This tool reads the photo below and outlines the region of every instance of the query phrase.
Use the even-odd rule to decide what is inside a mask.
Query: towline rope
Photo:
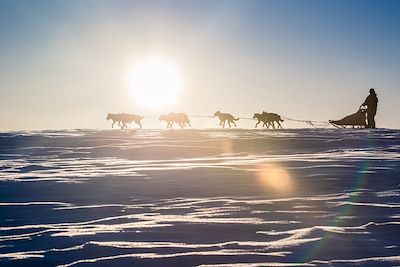
[[[305,123],[315,128],[326,128],[330,126],[331,124],[330,122],[326,121],[305,120],[299,119],[295,119],[287,117],[281,116],[282,119],[290,121]],[[189,117],[204,118],[215,118],[215,116],[208,115],[188,114]],[[238,119],[245,120],[255,120],[254,118],[248,117],[237,117]],[[159,116],[153,115],[145,115],[144,118],[159,118]]]
[[[214,116],[200,115],[187,115],[190,117],[206,118],[214,118]]]
[[[284,119],[290,121],[300,122],[305,123],[317,129],[322,128],[328,128],[331,124],[330,122],[322,121],[303,120],[289,118],[287,117],[281,117]]]
[[[187,116],[191,117],[206,118],[216,118],[215,116],[211,116],[199,115],[190,115],[190,114]],[[247,117],[237,117],[238,119],[253,120],[253,118]]]
[[[329,122],[325,121],[321,121],[307,120],[293,119],[288,117],[284,117],[282,116],[283,119],[291,121],[302,122],[309,124],[330,124]]]

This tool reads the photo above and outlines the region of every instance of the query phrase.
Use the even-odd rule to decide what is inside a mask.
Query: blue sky
[[[400,1],[321,1],[301,0],[265,1],[2,1],[0,5],[0,130],[71,128],[103,128],[109,126],[104,119],[107,112],[127,112],[155,115],[168,110],[157,111],[145,110],[130,99],[125,77],[128,69],[136,59],[157,53],[171,59],[181,67],[185,88],[176,105],[169,110],[208,115],[217,110],[229,112],[247,118],[255,112],[266,110],[299,119],[319,120],[338,119],[356,111],[367,95],[369,88],[375,87],[380,101],[377,114],[378,127],[400,128],[398,101],[400,97]],[[287,127],[302,127],[303,125],[287,123]],[[214,120],[204,126],[217,126]],[[243,122],[242,126],[252,126]]]

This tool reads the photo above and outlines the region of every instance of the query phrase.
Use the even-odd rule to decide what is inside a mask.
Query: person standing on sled
[[[362,105],[363,106],[367,106],[367,128],[376,128],[375,121],[375,117],[377,110],[378,99],[374,89],[372,88],[369,90],[370,94],[366,99]]]

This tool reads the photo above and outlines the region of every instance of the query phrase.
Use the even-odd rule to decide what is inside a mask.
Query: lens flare
[[[225,140],[221,141],[221,153],[227,156],[231,156],[234,155],[233,144],[231,140]]]
[[[276,164],[264,164],[260,166],[260,167],[257,173],[257,177],[258,179],[265,189],[270,189],[281,192],[290,192],[293,188],[293,183],[292,178],[289,172],[283,167]]]

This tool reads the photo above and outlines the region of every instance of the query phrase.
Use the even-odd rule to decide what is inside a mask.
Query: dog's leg
[[[112,124],[112,129],[113,129],[115,122],[114,120]]]

